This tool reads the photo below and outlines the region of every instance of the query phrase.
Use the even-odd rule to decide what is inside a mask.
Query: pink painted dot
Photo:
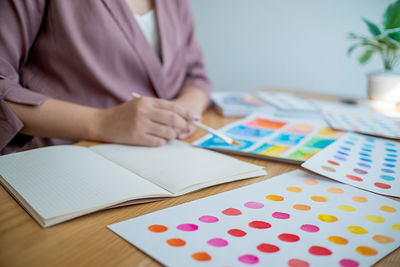
[[[307,262],[299,259],[291,259],[288,261],[288,265],[291,267],[308,267],[311,265]]]
[[[199,221],[206,223],[214,223],[219,221],[219,219],[217,217],[213,216],[206,215],[204,216],[199,217]]]
[[[257,264],[259,262],[259,258],[257,256],[249,254],[246,254],[241,256],[237,259],[241,262],[245,264],[250,264],[248,265]]]
[[[253,209],[259,209],[264,207],[264,204],[263,204],[259,202],[248,202],[244,204],[245,207]]]
[[[222,213],[229,216],[237,216],[242,214],[243,213],[239,210],[234,208],[229,208],[224,210],[223,209]]]
[[[317,232],[321,229],[317,226],[308,224],[304,224],[299,228],[302,230],[308,232]]]
[[[198,230],[198,226],[194,224],[181,224],[177,226],[177,229],[183,231],[194,231]]]
[[[359,266],[359,262],[356,261],[351,259],[343,259],[339,261],[340,266],[345,267],[357,267]]]
[[[278,212],[274,212],[272,215],[272,217],[276,218],[277,219],[289,219],[290,217],[291,216],[287,213]]]
[[[209,240],[208,239],[207,243],[212,246],[217,247],[224,247],[228,245],[228,241],[224,240],[226,239],[218,238],[214,238]]]

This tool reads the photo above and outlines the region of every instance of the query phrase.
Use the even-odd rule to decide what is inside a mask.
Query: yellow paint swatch
[[[353,212],[357,210],[353,207],[348,205],[340,205],[336,208],[338,209],[345,212]]]
[[[366,246],[360,246],[356,248],[356,252],[362,255],[367,256],[372,256],[378,254],[377,250],[374,249]]]
[[[320,214],[318,217],[318,219],[324,222],[331,223],[338,221],[338,218],[332,215],[326,214]]]
[[[368,199],[364,197],[354,196],[352,198],[353,201],[361,203],[365,203],[368,202]]]
[[[287,187],[286,190],[290,192],[302,192],[302,189],[300,187],[292,186],[291,187]]]
[[[277,195],[267,195],[265,198],[272,201],[283,201],[284,199],[284,197]]]
[[[400,224],[393,224],[392,227],[393,230],[400,231]]]
[[[376,223],[381,223],[385,222],[385,218],[381,217],[382,216],[372,215],[368,215],[364,217],[366,218],[366,219],[371,222]]]
[[[327,202],[328,200],[329,199],[323,196],[313,196],[309,197],[312,198],[310,199],[316,202]]]
[[[348,240],[345,238],[338,236],[330,236],[329,235],[328,240],[331,242],[338,245],[344,245],[348,244]]]
[[[347,232],[348,231],[353,234],[367,234],[368,232],[367,230],[362,227],[358,226],[348,226],[347,228]]]
[[[381,210],[385,212],[393,213],[396,212],[396,208],[389,206],[384,206],[386,205],[382,206],[381,205],[380,210]]]
[[[388,236],[382,235],[376,235],[372,237],[374,241],[375,241],[381,244],[386,244],[391,243],[395,240],[394,239]]]
[[[276,145],[262,152],[261,154],[264,155],[274,156],[277,157],[281,155],[285,152],[290,149],[290,147],[278,145]]]

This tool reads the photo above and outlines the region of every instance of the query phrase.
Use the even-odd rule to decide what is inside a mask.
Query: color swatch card
[[[276,109],[265,102],[255,95],[250,93],[234,92],[215,92],[211,94],[211,98],[220,113],[225,116],[243,116],[248,115],[253,112],[257,110],[264,109],[270,112]]]
[[[265,114],[255,113],[244,119],[228,125],[220,129],[220,131],[231,137],[242,145],[229,145],[219,138],[209,134],[194,142],[193,144],[207,148],[239,154],[267,159],[272,159],[299,164],[305,161],[336,140],[343,133],[332,129],[322,120],[307,120],[283,118]]]
[[[302,171],[294,171],[262,182],[152,213],[108,226],[111,230],[161,263],[170,266],[288,266],[292,267],[309,266],[339,266],[346,267],[369,266],[376,262],[395,249],[400,246],[400,203],[393,200],[315,175],[308,174]]]
[[[364,189],[386,195],[400,197],[400,143],[353,133],[347,133],[338,140],[319,153],[317,157],[311,159],[302,164],[303,167],[330,178]]]
[[[319,102],[318,105],[322,110],[325,118],[332,128],[348,131],[352,131],[366,134],[391,138],[400,139],[400,120],[386,116],[380,113],[374,111],[366,107],[334,103],[327,103]]]

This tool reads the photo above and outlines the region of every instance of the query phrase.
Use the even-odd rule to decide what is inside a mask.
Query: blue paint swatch
[[[256,138],[265,137],[269,135],[275,131],[273,131],[265,129],[263,129],[256,128],[240,125],[232,128],[227,131],[228,134],[246,137],[252,137]]]
[[[243,150],[253,145],[255,143],[253,142],[248,140],[244,140],[236,139],[234,140],[240,143],[240,145],[231,145],[226,143],[221,139],[219,137],[213,136],[212,138],[205,140],[202,144],[201,142],[200,146],[208,148],[219,148],[232,150],[239,151]]]
[[[289,146],[293,146],[299,143],[299,142],[306,136],[302,135],[287,133],[282,133],[273,139],[273,141],[279,144],[287,145]]]

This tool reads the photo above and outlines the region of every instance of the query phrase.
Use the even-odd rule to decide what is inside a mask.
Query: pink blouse
[[[156,13],[160,31],[162,59],[159,58],[144,36],[125,0],[87,0],[83,1],[43,0],[1,0],[0,8],[0,154],[5,154],[20,149],[70,142],[70,141],[26,136],[18,133],[24,125],[4,101],[33,105],[39,105],[50,97],[93,107],[106,108],[114,106],[131,99],[131,93],[136,92],[142,95],[170,99],[176,97],[182,87],[195,86],[203,89],[208,95],[211,91],[211,85],[206,75],[201,51],[195,39],[193,19],[188,0],[156,0]]]

